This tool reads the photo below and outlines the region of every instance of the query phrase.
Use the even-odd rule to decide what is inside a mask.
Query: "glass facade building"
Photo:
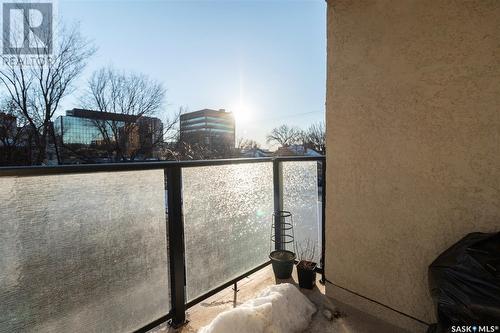
[[[66,116],[59,116],[54,124],[54,128],[56,135],[61,139],[63,144],[98,145],[107,142],[115,142],[120,139],[120,135],[127,124],[137,124],[138,131],[133,131],[137,137],[129,137],[127,140],[136,142],[141,141],[150,143],[162,141],[162,124],[159,118],[112,113],[80,109],[66,110]],[[140,134],[144,137],[139,138]]]
[[[105,121],[87,118],[71,116],[59,116],[54,124],[54,128],[56,133],[62,140],[64,144],[76,144],[89,145],[103,143],[105,134],[115,142],[117,138],[113,135],[113,126],[120,128],[124,126],[125,122],[122,121],[114,122],[114,125]]]

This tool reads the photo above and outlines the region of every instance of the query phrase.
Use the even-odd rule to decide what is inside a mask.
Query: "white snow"
[[[292,284],[286,283],[285,284],[273,285],[268,287],[261,292],[259,296],[244,303],[237,308],[231,309],[219,314],[209,325],[200,329],[197,333],[288,333],[301,332],[307,328],[312,316],[316,310],[315,306]]]

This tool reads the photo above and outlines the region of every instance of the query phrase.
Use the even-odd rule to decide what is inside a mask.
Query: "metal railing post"
[[[165,169],[164,174],[165,174],[168,206],[167,208],[168,214],[168,236],[170,271],[171,305],[171,315],[172,313],[171,326],[176,328],[186,323],[185,314],[186,309],[185,304],[186,300],[185,291],[185,258],[184,235],[184,226],[182,208],[182,175],[181,168],[177,166]]]
[[[321,272],[321,283],[325,283],[326,279],[325,274],[325,248],[326,240],[325,229],[326,215],[325,211],[326,201],[326,158],[321,161],[321,172],[322,182],[321,180],[322,189],[321,198],[322,196],[321,209],[321,229],[322,233],[321,242],[321,254],[320,263],[322,271]]]
[[[275,250],[281,250],[282,244],[281,215],[278,213],[283,210],[283,181],[282,162],[277,159],[273,159],[273,186],[274,208],[275,216],[279,218],[279,220],[275,220],[274,230],[275,236]]]

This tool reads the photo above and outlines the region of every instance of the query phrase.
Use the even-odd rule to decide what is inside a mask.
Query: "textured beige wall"
[[[327,225],[326,274],[330,281],[427,322],[434,321],[434,312],[427,285],[427,267],[437,255],[467,233],[474,231],[497,231],[500,225],[500,1],[388,0],[369,1],[361,0],[344,1],[331,0],[328,7],[327,162]]]

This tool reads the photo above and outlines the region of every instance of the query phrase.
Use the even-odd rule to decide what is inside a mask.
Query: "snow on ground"
[[[268,287],[262,291],[258,297],[250,300],[237,307],[221,313],[207,326],[200,329],[197,333],[291,333],[300,332],[306,329],[310,321],[312,316],[316,311],[315,307],[293,284],[285,283],[286,284],[273,285]]]

